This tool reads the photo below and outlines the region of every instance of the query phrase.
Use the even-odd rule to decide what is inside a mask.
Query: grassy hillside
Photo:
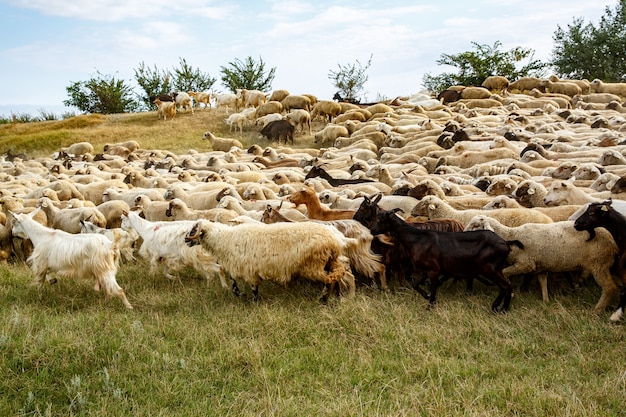
[[[229,132],[229,128],[223,121],[228,115],[220,111],[203,110],[192,113],[178,113],[174,119],[165,121],[157,119],[156,112],[109,115],[94,114],[90,115],[83,115],[62,120],[30,123],[0,124],[0,152],[4,153],[11,148],[13,152],[23,152],[31,156],[45,156],[75,142],[88,141],[93,144],[97,152],[101,152],[104,144],[136,139],[145,149],[166,149],[178,154],[185,153],[190,149],[201,151],[211,151],[209,143],[201,141],[203,133],[208,130],[219,136],[238,138],[246,146],[259,142],[263,147],[268,144],[253,126],[248,127],[242,132]],[[312,136],[298,136],[295,147],[313,146]]]
[[[161,275],[152,276],[144,262],[122,266],[117,278],[135,309],[128,312],[117,299],[109,299],[93,291],[91,281],[62,280],[39,291],[29,285],[33,275],[22,262],[0,266],[0,415],[147,416],[514,416],[622,416],[626,406],[626,363],[624,326],[608,324],[609,312],[597,316],[591,311],[601,292],[591,280],[575,290],[557,276],[549,281],[552,301],[544,304],[535,282],[528,291],[516,291],[509,314],[493,315],[489,307],[497,290],[476,283],[473,294],[466,294],[463,283],[446,283],[439,292],[438,305],[428,311],[425,300],[410,290],[397,288],[387,294],[361,286],[353,298],[332,301],[325,307],[316,301],[322,287],[308,282],[295,282],[285,288],[264,281],[260,288],[261,302],[237,298],[214,281],[207,282],[191,270],[182,271],[180,281],[170,281]],[[172,122],[157,121],[155,113],[107,116],[83,116],[61,121],[0,126],[0,149],[43,156],[77,141],[90,140],[100,151],[105,143],[134,139],[147,148],[168,149],[177,153],[209,150],[209,144],[200,140],[205,130],[240,139],[249,146],[257,133],[230,134],[221,121],[223,116],[207,112],[178,116]],[[297,140],[299,146],[312,146],[311,137]]]

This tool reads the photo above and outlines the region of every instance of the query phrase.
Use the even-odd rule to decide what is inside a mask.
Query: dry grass
[[[0,125],[0,152],[4,153],[10,149],[16,153],[23,152],[30,156],[37,157],[46,156],[75,142],[88,141],[94,145],[96,152],[102,152],[104,144],[133,140],[137,140],[145,149],[164,149],[179,154],[186,153],[191,149],[202,151],[210,150],[209,143],[201,141],[205,131],[211,131],[217,136],[237,138],[246,147],[258,142],[263,146],[269,144],[260,135],[254,126],[246,127],[242,133],[229,131],[229,127],[223,122],[227,115],[223,110],[197,110],[193,115],[189,113],[178,113],[174,119],[165,121],[157,119],[156,112],[121,114],[103,116],[98,114],[79,116],[59,121],[8,124]],[[297,136],[295,147],[314,147],[312,136]]]

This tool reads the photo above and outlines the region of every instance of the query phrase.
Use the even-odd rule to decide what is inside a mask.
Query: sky
[[[228,91],[220,82],[220,67],[249,56],[256,60],[263,59],[267,68],[276,67],[272,89],[287,89],[293,94],[311,93],[322,99],[331,99],[336,90],[328,76],[330,71],[358,61],[364,64],[372,57],[364,93],[365,101],[411,95],[423,89],[422,80],[425,73],[433,75],[454,71],[453,67],[439,66],[436,62],[443,53],[454,54],[474,49],[472,42],[491,45],[500,40],[503,52],[518,46],[535,50],[534,60],[550,61],[553,44],[552,37],[559,25],[564,29],[577,17],[596,25],[607,6],[614,9],[616,2],[532,0],[412,1],[328,0],[265,0],[243,1],[183,0],[0,0],[0,90],[0,115],[27,113],[37,115],[40,110],[57,114],[74,110],[65,108],[62,102],[68,98],[66,87],[75,82],[88,80],[100,73],[124,79],[140,93],[134,78],[134,70],[143,62],[148,68],[171,69],[179,67],[181,57],[190,65],[217,79],[213,90]]]

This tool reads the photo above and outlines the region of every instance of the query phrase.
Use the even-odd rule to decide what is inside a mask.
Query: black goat
[[[329,184],[334,187],[342,185],[355,184],[373,182],[373,180],[369,179],[364,179],[358,178],[350,179],[332,178],[329,173],[322,168],[318,166],[313,166],[310,170],[305,177],[306,179],[318,177],[322,178],[328,181]]]

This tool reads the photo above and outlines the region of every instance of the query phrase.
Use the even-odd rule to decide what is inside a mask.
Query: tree
[[[270,68],[266,75],[265,63],[260,56],[258,62],[249,56],[243,61],[236,59],[232,62],[228,62],[228,66],[221,66],[220,69],[222,84],[233,93],[238,89],[258,90],[264,92],[269,91],[275,75],[276,67]]]
[[[358,101],[357,98],[359,94],[363,91],[364,85],[368,79],[366,72],[371,65],[373,54],[372,54],[366,64],[364,65],[357,59],[356,63],[343,65],[338,64],[338,71],[329,70],[328,78],[333,82],[333,86],[339,89],[339,93],[342,94],[344,99],[348,101]]]
[[[559,76],[570,78],[592,80],[597,78],[606,82],[617,82],[626,81],[626,0],[619,0],[614,11],[607,7],[597,27],[590,23],[586,24],[582,18],[575,18],[572,23],[568,25],[566,31],[558,25],[553,37],[554,43],[551,63]]]
[[[180,58],[180,68],[173,68],[173,84],[175,91],[198,91],[198,92],[210,90],[216,81],[216,78],[212,77],[207,73],[204,73],[188,64],[184,58]]]
[[[107,114],[129,112],[136,110],[139,105],[133,97],[133,89],[123,80],[97,72],[97,76],[85,81],[73,82],[66,90],[70,98],[63,101],[64,105],[76,107],[82,112]]]
[[[147,68],[144,62],[140,62],[139,68],[134,69],[135,77],[138,84],[144,91],[144,95],[139,95],[139,98],[145,109],[150,109],[153,105],[149,97],[161,94],[168,94],[172,91],[170,73],[164,70],[159,70],[155,64],[153,69]]]
[[[431,91],[439,92],[452,85],[480,86],[488,76],[499,75],[507,77],[511,81],[524,76],[542,76],[547,64],[533,59],[534,49],[516,47],[508,51],[500,51],[501,41],[497,41],[492,45],[472,43],[476,51],[468,51],[457,54],[444,54],[436,61],[438,65],[450,65],[459,69],[459,73],[445,73],[435,76],[426,73],[423,78],[423,85]],[[527,58],[529,62],[518,69],[519,63]]]

